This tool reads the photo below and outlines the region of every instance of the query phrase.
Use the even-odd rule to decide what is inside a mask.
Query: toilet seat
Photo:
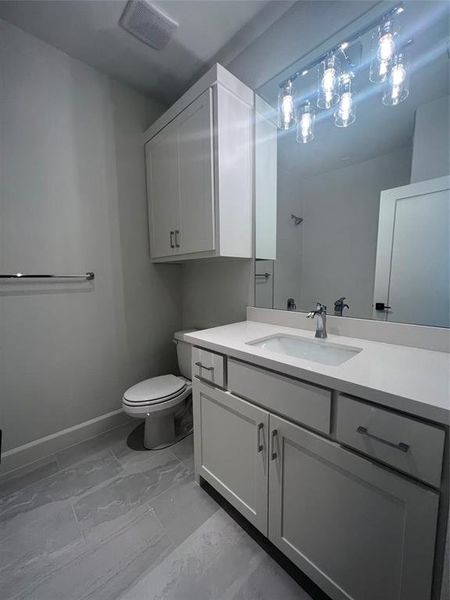
[[[132,406],[148,404],[149,405],[165,401],[178,396],[184,392],[188,382],[183,378],[172,375],[164,375],[145,380],[133,386],[126,391],[123,396],[124,403]]]
[[[124,394],[122,400],[123,409],[131,416],[144,417],[150,414],[174,408],[187,398],[191,392],[192,386],[190,381],[182,377],[178,377],[173,375],[165,375],[145,380],[129,388]]]

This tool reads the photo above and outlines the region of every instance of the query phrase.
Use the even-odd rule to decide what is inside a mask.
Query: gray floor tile
[[[177,544],[181,543],[215,513],[219,508],[218,504],[193,480],[193,475],[185,481],[175,485],[170,488],[165,492],[156,497],[151,503],[157,515],[166,529],[171,539]]]
[[[56,456],[61,469],[67,468],[83,462],[87,460],[91,461],[95,458],[103,458],[107,456],[110,450],[116,450],[118,451],[127,449],[126,442],[127,438],[131,431],[135,428],[136,424],[135,420],[122,426],[108,431],[103,434],[72,446],[64,450],[57,452]]]
[[[63,503],[50,503],[18,516],[4,524],[4,529],[1,541],[0,572],[0,586],[2,599],[13,597],[28,587],[33,580],[52,570],[54,561],[69,550],[74,550],[76,546],[85,543],[79,529],[69,501]]]
[[[59,466],[54,455],[52,455],[18,469],[9,474],[6,474],[0,477],[0,497],[3,497],[11,493],[24,488],[34,483],[52,475],[59,471]]]
[[[69,552],[56,561],[52,572],[37,581],[32,582],[29,587],[18,599],[23,600],[113,600],[121,598],[126,589],[133,585],[142,573],[159,563],[171,549],[170,541],[152,510],[146,513],[99,544],[86,543],[84,548],[77,547],[73,552]]]
[[[173,446],[171,448],[172,452],[182,461],[194,472],[194,462],[193,439],[193,435],[191,434]]]
[[[118,460],[131,456],[146,454],[153,451],[145,450],[143,444],[143,426],[142,428],[143,421],[134,419],[127,434],[123,438],[123,439],[114,444],[111,449]],[[133,439],[133,446],[129,447],[127,443],[128,436],[133,432],[135,432],[135,434],[131,436]],[[143,449],[140,452],[137,448],[137,446]],[[140,434],[142,429],[142,435]]]
[[[266,556],[254,570],[238,579],[233,586],[231,586],[220,600],[312,600],[310,595],[305,592],[270,556]]]
[[[73,504],[75,513],[83,532],[87,532],[93,528],[101,526],[114,529],[116,521],[120,522],[122,516],[137,507],[148,502],[154,497],[163,492],[175,483],[183,481],[192,474],[171,452],[163,450],[156,453],[137,453],[145,456],[128,457],[121,475],[96,491],[85,495]]]
[[[48,503],[77,497],[89,490],[117,476],[122,469],[116,458],[111,454],[102,459],[94,459],[59,472],[46,479],[37,482],[0,498],[0,523],[21,513],[29,511]]]
[[[122,596],[122,600],[219,600],[231,598],[244,588],[252,573],[256,572],[267,558],[266,553],[227,515],[220,509],[215,514],[163,560],[157,567],[147,574],[132,588]],[[273,570],[277,578],[272,584],[274,595],[270,600],[282,600],[284,589],[289,589],[285,579],[289,575]],[[302,598],[299,591],[298,598]]]

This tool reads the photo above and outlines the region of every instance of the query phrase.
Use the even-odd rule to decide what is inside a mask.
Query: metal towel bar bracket
[[[24,274],[20,273],[10,274],[0,274],[0,280],[5,280],[14,281],[28,279],[70,279],[85,280],[90,281],[94,280],[95,276],[93,272],[86,272],[85,274],[77,275],[69,275],[47,274]]]

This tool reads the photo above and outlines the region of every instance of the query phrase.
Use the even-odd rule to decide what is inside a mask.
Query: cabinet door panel
[[[178,228],[179,196],[178,160],[177,138],[175,127],[170,124],[146,144],[146,158],[148,189],[151,253],[153,258],[168,256],[174,254],[175,248],[173,231]]]
[[[194,378],[194,432],[196,473],[201,476],[215,488],[253,524],[267,536],[267,476],[268,428],[269,418],[268,413],[226,392],[220,391],[200,382]]]
[[[213,170],[213,140],[212,117],[212,91],[209,89],[179,115],[176,121],[177,125],[179,168],[181,229],[179,236],[180,247],[177,251],[182,254],[215,250]]]
[[[215,110],[216,144],[216,188],[219,199],[220,247],[220,255],[248,258],[252,257],[252,240],[248,233],[252,231],[253,213],[252,207],[253,185],[253,134],[254,112],[252,107],[228,89],[219,84],[215,88],[216,105]]]
[[[276,431],[275,444],[276,458],[269,463],[269,538],[332,598],[340,600],[430,600],[438,500],[436,493],[379,467],[330,442],[284,420],[270,415],[270,431]]]

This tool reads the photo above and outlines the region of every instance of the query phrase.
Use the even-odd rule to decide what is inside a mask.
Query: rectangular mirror
[[[328,314],[445,327],[450,327],[450,291],[449,92],[449,3],[419,1],[400,4],[381,2],[339,32],[333,32],[332,18],[323,27],[323,42],[313,51],[305,54],[257,90],[255,137],[256,242],[255,303],[257,307],[309,311],[318,301],[326,305]]]

